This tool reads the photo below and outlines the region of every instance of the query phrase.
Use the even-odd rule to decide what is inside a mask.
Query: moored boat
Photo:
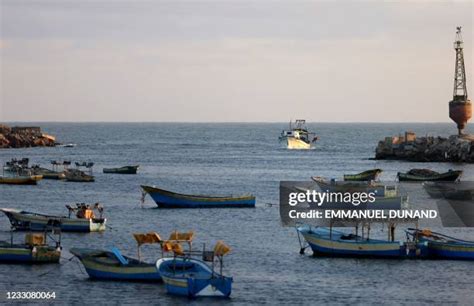
[[[161,275],[167,291],[169,294],[189,297],[189,298],[204,297],[220,297],[227,298],[231,295],[233,278],[222,275],[223,258],[231,249],[220,240],[211,252],[203,252],[203,260],[199,260],[191,257],[184,253],[175,249],[175,256],[171,258],[162,258],[157,261],[156,265]],[[214,270],[214,262],[216,259],[220,265],[220,273]],[[211,268],[204,260],[212,262]]]
[[[67,181],[74,182],[94,182],[95,180],[94,176],[87,174],[84,172],[80,170],[74,169],[68,169],[63,173],[65,173],[65,177]]]
[[[139,167],[139,165],[135,165],[137,166],[127,166],[116,168],[103,168],[103,173],[123,174],[136,174]]]
[[[59,263],[61,252],[60,236],[59,232],[55,227],[55,222],[51,220],[49,229],[52,229],[51,233],[45,232],[41,234],[26,233],[25,238],[25,243],[19,244],[13,242],[13,232],[11,232],[12,237],[11,237],[10,241],[0,241],[0,263],[23,263],[28,264],[51,263]],[[59,235],[59,239],[55,239],[52,235],[57,234]],[[48,236],[52,241],[52,243],[48,244]]]
[[[9,219],[12,227],[17,230],[42,231],[46,229],[50,220],[57,220],[60,228],[63,232],[90,232],[105,231],[106,227],[106,219],[102,217],[103,208],[98,203],[92,206],[80,203],[82,204],[76,204],[77,208],[73,208],[67,205],[69,212],[69,216],[55,216],[7,208],[0,208],[0,209]],[[96,209],[100,212],[100,216],[96,218],[92,209]],[[76,218],[71,216],[72,212],[76,212]]]
[[[442,234],[430,231],[431,230],[422,230],[410,228],[406,231],[415,241],[427,242],[428,248],[429,256],[436,259],[451,259],[470,260],[474,260],[474,241],[468,241],[452,237]]]
[[[170,242],[162,240],[158,234],[154,232],[148,233],[135,233],[133,235],[137,243],[138,259],[133,258],[122,255],[117,248],[113,247],[109,250],[104,250],[77,248],[73,248],[69,251],[74,255],[79,258],[90,278],[94,279],[116,281],[143,281],[154,282],[162,280],[157,268],[156,264],[146,262],[141,260],[140,251],[140,247],[145,244],[160,244],[163,253]],[[190,245],[193,237],[193,233],[187,233],[185,242]],[[181,238],[182,234],[176,232],[169,237],[171,238]],[[179,243],[184,241],[173,240],[173,243]]]
[[[282,142],[287,149],[311,149],[314,142],[316,142],[318,139],[313,132],[309,132],[306,126],[306,121],[301,119],[297,119],[293,125],[291,120],[289,126],[289,130],[283,130],[279,138],[280,142]]]
[[[427,181],[444,181],[449,182],[458,181],[462,175],[463,171],[459,170],[450,170],[444,173],[440,173],[427,169],[412,169],[406,173],[399,172],[397,175],[399,181],[416,181],[420,182]]]
[[[399,191],[396,185],[386,185],[379,182],[367,181],[338,181],[333,179],[329,180],[322,177],[314,176],[310,178],[318,185],[318,187],[324,192],[347,192],[352,193],[359,192],[374,193],[378,197],[393,197],[399,195]]]
[[[346,233],[331,228],[321,227],[302,226],[297,228],[298,233],[302,235],[310,247],[315,255],[338,257],[364,257],[387,258],[418,258],[427,256],[426,244],[420,243],[409,243],[411,242],[402,243],[393,239],[389,240],[382,240],[359,236],[358,234]]]
[[[380,175],[383,171],[380,169],[372,169],[356,174],[347,174],[343,175],[344,181],[376,181]]]
[[[29,175],[25,176],[10,176],[12,177],[4,176],[0,176],[0,184],[19,185],[35,185],[44,177],[41,175]]]
[[[148,193],[160,208],[208,208],[251,207],[255,207],[255,196],[251,195],[233,196],[216,196],[194,195],[181,194],[169,191],[152,186],[146,186],[142,185],[141,187],[145,193]]]
[[[54,171],[49,169],[43,168],[38,165],[36,165],[31,168],[31,172],[35,175],[40,175],[44,178],[42,179],[51,179],[56,180],[65,179],[66,177],[63,171],[59,172],[60,171]]]
[[[161,277],[154,264],[145,262],[129,257],[122,255],[118,249],[114,248],[110,250],[104,250],[77,248],[72,248],[69,252],[79,258],[90,278],[104,280],[117,280],[140,281],[149,281],[153,282],[161,280]]]

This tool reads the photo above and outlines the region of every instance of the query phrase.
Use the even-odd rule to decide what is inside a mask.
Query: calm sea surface
[[[267,207],[266,203],[278,203],[279,180],[308,180],[310,176],[340,177],[345,173],[358,172],[375,167],[384,169],[383,180],[394,180],[396,173],[416,167],[430,168],[434,170],[461,169],[465,171],[464,180],[474,180],[474,165],[388,161],[370,161],[379,139],[411,129],[419,135],[448,135],[455,132],[454,124],[309,124],[310,129],[316,131],[320,139],[315,150],[303,151],[288,151],[279,146],[278,135],[288,124],[264,124],[104,123],[41,123],[42,129],[64,143],[78,143],[76,148],[41,148],[0,150],[1,163],[13,158],[29,157],[32,162],[48,167],[50,160],[95,161],[96,183],[77,183],[43,180],[36,186],[14,186],[0,185],[0,206],[54,214],[66,214],[65,205],[77,202],[103,202],[110,227],[105,233],[77,234],[64,233],[62,242],[64,249],[61,265],[26,266],[18,265],[0,265],[0,303],[5,300],[5,291],[55,291],[57,302],[87,304],[219,304],[339,304],[433,304],[448,303],[471,304],[474,299],[474,266],[473,262],[447,261],[345,259],[318,258],[299,255],[299,246],[295,229],[280,226],[278,207]],[[212,245],[218,240],[225,240],[234,250],[225,262],[225,271],[234,277],[232,299],[218,302],[210,299],[190,301],[185,298],[168,296],[162,284],[90,281],[77,259],[68,260],[72,255],[67,251],[73,247],[105,248],[115,245],[127,255],[136,256],[136,245],[131,233],[155,231],[166,238],[172,230],[194,230],[196,234],[195,246]],[[140,205],[140,184],[149,184],[184,193],[219,194],[254,193],[257,197],[257,207],[253,209],[230,209],[160,210],[148,196],[143,209]],[[140,163],[139,175],[107,175],[102,173],[102,168]],[[0,215],[0,240],[9,240],[8,218]],[[144,258],[154,262],[159,252],[156,246],[144,246]],[[474,231],[460,229],[457,234],[473,239]],[[24,236],[18,233],[14,236],[19,242]],[[452,228],[444,232],[457,233]]]

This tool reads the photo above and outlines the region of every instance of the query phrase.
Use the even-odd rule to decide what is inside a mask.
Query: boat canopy
[[[158,233],[154,232],[151,232],[147,233],[134,233],[133,235],[139,246],[146,244],[160,243],[163,241],[162,240]]]
[[[217,256],[223,256],[227,254],[231,251],[231,248],[222,241],[218,241],[215,246],[214,249],[214,255]]]
[[[194,237],[194,233],[193,231],[185,232],[181,232],[175,231],[171,233],[169,239],[167,240],[178,242],[192,242],[192,241]]]

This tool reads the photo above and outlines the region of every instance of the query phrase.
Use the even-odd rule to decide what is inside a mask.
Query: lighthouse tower
[[[463,42],[461,34],[461,27],[457,27],[456,35],[456,39],[454,43],[454,48],[456,52],[455,71],[454,83],[453,100],[449,102],[449,116],[457,125],[459,135],[463,135],[463,131],[466,126],[467,122],[472,116],[472,104],[468,98],[464,60],[463,51]]]

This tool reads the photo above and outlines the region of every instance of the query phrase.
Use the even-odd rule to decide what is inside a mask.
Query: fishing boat
[[[110,248],[110,250],[105,250],[74,248],[69,251],[78,258],[84,266],[89,277],[93,279],[117,281],[125,280],[132,281],[147,281],[154,282],[162,280],[157,268],[155,263],[149,263],[141,260],[140,247],[145,244],[160,244],[163,255],[171,243],[181,243],[185,242],[191,247],[192,240],[194,235],[192,232],[186,233],[173,232],[170,236],[170,240],[164,242],[159,235],[153,231],[149,233],[135,233],[133,235],[137,243],[137,252],[138,259],[133,258],[122,255],[120,251],[115,247]],[[182,238],[184,240],[177,240]]]
[[[344,181],[374,181],[378,180],[379,177],[383,171],[380,169],[371,169],[373,170],[369,170],[356,174],[347,174],[343,175]]]
[[[297,119],[294,124],[290,120],[289,126],[289,130],[283,130],[279,138],[280,142],[284,144],[287,149],[311,149],[313,145],[318,139],[313,132],[309,132],[306,126],[306,121],[302,119]]]
[[[37,185],[38,181],[39,181],[44,177],[41,175],[28,175],[26,176],[0,176],[0,184],[19,185]]]
[[[374,193],[378,197],[394,197],[399,195],[399,191],[397,185],[388,185],[377,182],[371,181],[340,181],[333,179],[329,180],[322,177],[316,176],[310,177],[318,186],[323,192],[344,192],[354,193],[359,192]]]
[[[59,263],[61,252],[61,238],[60,231],[55,226],[56,221],[50,221],[48,228],[52,231],[46,231],[41,234],[26,233],[25,238],[25,243],[14,243],[13,238],[13,231],[11,231],[11,236],[10,241],[0,241],[0,263],[24,263],[28,264],[49,263]],[[52,241],[48,244],[48,237]]]
[[[3,169],[4,172],[16,173],[18,174],[24,169],[28,168],[29,160],[29,158],[24,158],[20,159],[12,158],[12,159],[4,164]]]
[[[179,194],[152,186],[146,186],[142,185],[141,187],[144,191],[142,199],[144,202],[144,196],[147,192],[160,208],[222,208],[237,207],[255,207],[255,196],[251,195],[233,196],[215,196],[195,195]]]
[[[468,241],[452,237],[442,234],[430,231],[431,230],[422,230],[410,228],[405,232],[416,241],[427,242],[428,248],[429,256],[438,259],[451,259],[470,260],[474,260],[474,241]]]
[[[399,181],[416,181],[420,182],[427,181],[447,181],[445,182],[454,181],[459,181],[463,171],[459,170],[450,170],[444,173],[440,173],[427,169],[413,169],[405,173],[399,172],[397,175]]]
[[[106,219],[102,217],[103,207],[98,204],[89,205],[82,203],[78,203],[75,208],[68,205],[65,205],[69,212],[69,216],[55,216],[8,208],[0,208],[0,209],[9,219],[12,227],[17,230],[42,231],[46,229],[50,220],[54,220],[58,221],[61,231],[66,232],[92,232],[105,231],[106,227]],[[100,216],[96,217],[93,210],[99,210]],[[71,216],[74,212],[75,217]]]
[[[38,165],[33,165],[30,169],[33,174],[36,175],[42,175],[43,179],[51,179],[56,180],[65,179],[66,177],[63,171],[56,171],[41,167]]]
[[[68,143],[66,144],[57,144],[56,147],[72,148],[77,146],[77,144],[73,143]]]
[[[84,172],[80,170],[76,169],[68,169],[63,173],[65,173],[65,177],[66,181],[75,182],[94,182],[95,180],[94,176],[87,174]]]
[[[369,234],[367,231],[367,237],[359,236],[358,233],[345,233],[341,231],[335,230],[331,227],[313,227],[305,225],[297,228],[298,233],[302,235],[312,250],[314,255],[338,257],[365,257],[388,258],[418,258],[427,256],[427,249],[426,244],[421,243],[407,242],[403,243],[399,241],[394,241],[394,231],[390,231],[392,235],[389,240],[382,240],[369,238]],[[304,254],[304,248],[302,247],[300,253]]]
[[[79,258],[90,278],[102,280],[116,280],[139,281],[149,281],[153,282],[160,281],[161,277],[154,264],[145,262],[129,257],[122,255],[118,249],[114,247],[109,250],[104,250],[77,248],[70,249],[70,253]]]
[[[137,166],[127,166],[116,168],[103,168],[103,173],[123,174],[136,174],[139,167],[139,165],[135,165]]]
[[[231,293],[233,278],[222,275],[223,257],[231,250],[228,246],[220,240],[214,248],[214,250],[209,252],[203,251],[203,260],[199,260],[191,257],[178,248],[173,248],[175,256],[162,258],[157,261],[156,265],[165,285],[167,292],[172,295],[185,296],[190,298],[203,297],[219,297],[228,298]],[[220,272],[215,272],[215,261],[219,263]],[[205,262],[212,262],[211,267]]]

